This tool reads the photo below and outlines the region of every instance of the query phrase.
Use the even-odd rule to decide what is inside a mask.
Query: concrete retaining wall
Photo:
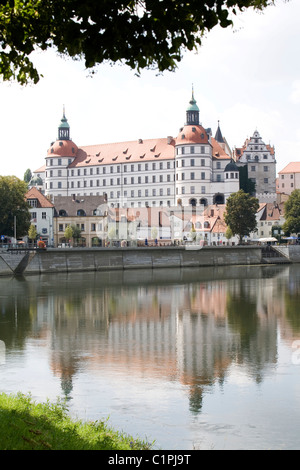
[[[142,268],[171,268],[232,265],[244,265],[261,264],[261,247],[246,246],[242,247],[204,247],[200,250],[193,247],[144,247],[135,248],[59,249],[50,249],[46,251],[31,252],[30,256],[22,255],[9,255],[5,253],[0,253],[0,276],[14,275],[17,265],[19,269],[17,273],[22,275],[43,273],[91,271],[124,270]],[[24,272],[19,272],[21,267]],[[18,264],[16,261],[18,256]]]
[[[293,263],[300,263],[300,245],[290,245],[286,248],[288,252],[288,259]]]

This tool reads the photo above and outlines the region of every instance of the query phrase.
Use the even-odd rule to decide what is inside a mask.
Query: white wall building
[[[54,227],[53,222],[54,210],[54,206],[36,187],[32,187],[26,194],[25,197],[30,207],[31,221],[30,223],[35,226],[36,230],[41,239],[49,245],[53,245],[54,241]]]
[[[218,127],[215,138],[212,137],[211,129],[207,129],[202,126],[199,119],[199,110],[193,93],[186,112],[186,122],[176,138],[171,137],[106,144],[79,147],[70,139],[70,128],[64,113],[58,129],[58,139],[50,145],[46,158],[46,165],[33,173],[44,181],[44,193],[50,196],[63,196],[106,195],[110,207],[153,207],[177,205],[179,200],[184,205],[206,205],[215,203],[224,204],[230,194],[239,190],[239,172],[231,157],[230,150]]]

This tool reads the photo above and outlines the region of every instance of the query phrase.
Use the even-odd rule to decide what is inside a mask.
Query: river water
[[[35,401],[54,400],[58,397],[66,398],[70,414],[74,417],[85,420],[109,419],[110,424],[120,430],[151,442],[155,440],[154,448],[163,450],[300,449],[300,265],[263,267],[251,266],[212,268],[141,270],[32,276],[24,278],[0,279],[0,393],[30,392]]]

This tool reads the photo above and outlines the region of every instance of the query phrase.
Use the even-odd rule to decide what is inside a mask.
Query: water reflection
[[[40,341],[40,348],[46,350],[51,375],[59,380],[64,395],[69,399],[75,397],[74,379],[88,374],[107,373],[126,377],[180,384],[188,392],[190,413],[195,416],[202,412],[205,394],[217,384],[222,387],[234,366],[243,366],[244,374],[254,383],[262,383],[265,377],[278,363],[278,333],[287,344],[299,338],[300,322],[299,308],[300,288],[300,270],[299,266],[275,267],[250,267],[242,267],[144,271],[134,271],[42,276],[0,280],[1,291],[0,344],[5,345],[5,356],[28,354],[28,339]],[[1,382],[1,389],[5,391],[5,383]],[[45,383],[45,396],[47,396],[47,383]],[[18,391],[18,380],[14,385]]]

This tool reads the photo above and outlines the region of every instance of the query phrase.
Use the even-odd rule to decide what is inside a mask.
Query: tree
[[[177,64],[182,58],[184,51],[197,49],[201,44],[202,36],[217,25],[225,28],[233,24],[231,16],[250,7],[261,11],[276,0],[192,0],[186,2],[175,0],[84,0],[0,0],[0,73],[4,80],[17,80],[21,85],[31,81],[37,83],[40,77],[30,58],[30,54],[36,49],[45,50],[52,47],[61,54],[77,59],[84,59],[86,68],[90,69],[96,65],[105,62],[115,63],[119,61],[138,71],[145,68],[154,68],[161,72],[165,70],[174,70]]]
[[[73,239],[79,240],[77,239],[81,238],[81,231],[80,227],[76,226],[78,225],[73,224],[70,226],[72,231],[72,235]]]
[[[225,236],[227,240],[231,239],[233,236],[232,229],[231,231],[230,227],[227,227],[226,231]]]
[[[32,177],[32,173],[30,169],[27,169],[25,173],[24,174],[24,181],[28,184],[30,181]]]
[[[289,198],[286,202],[284,207],[285,209],[285,222],[282,227],[285,234],[289,235],[292,233],[296,233],[300,232],[300,190],[298,189],[292,192]]]
[[[71,226],[69,225],[68,225],[65,230],[64,235],[65,238],[67,243],[71,242],[70,241],[73,237],[73,230]]]
[[[253,197],[246,193],[242,190],[239,190],[238,192],[231,195],[227,200],[226,205],[226,211],[224,215],[225,222],[231,230],[233,235],[239,235],[239,243],[242,243],[242,238],[245,236],[249,236],[251,231],[255,231],[257,225],[256,216],[257,211],[259,207],[259,203],[257,198]]]
[[[35,225],[31,224],[29,228],[28,234],[28,238],[33,241],[36,240],[37,236],[37,233]]]
[[[27,191],[27,184],[14,176],[0,176],[0,235],[14,236],[16,228],[16,237],[21,237],[27,234],[30,226],[30,220],[31,218],[27,201],[25,199],[25,195]]]
[[[245,165],[239,168],[239,175],[240,187],[243,191],[252,195],[255,193],[256,183],[253,182],[248,176],[248,167],[249,166]]]

